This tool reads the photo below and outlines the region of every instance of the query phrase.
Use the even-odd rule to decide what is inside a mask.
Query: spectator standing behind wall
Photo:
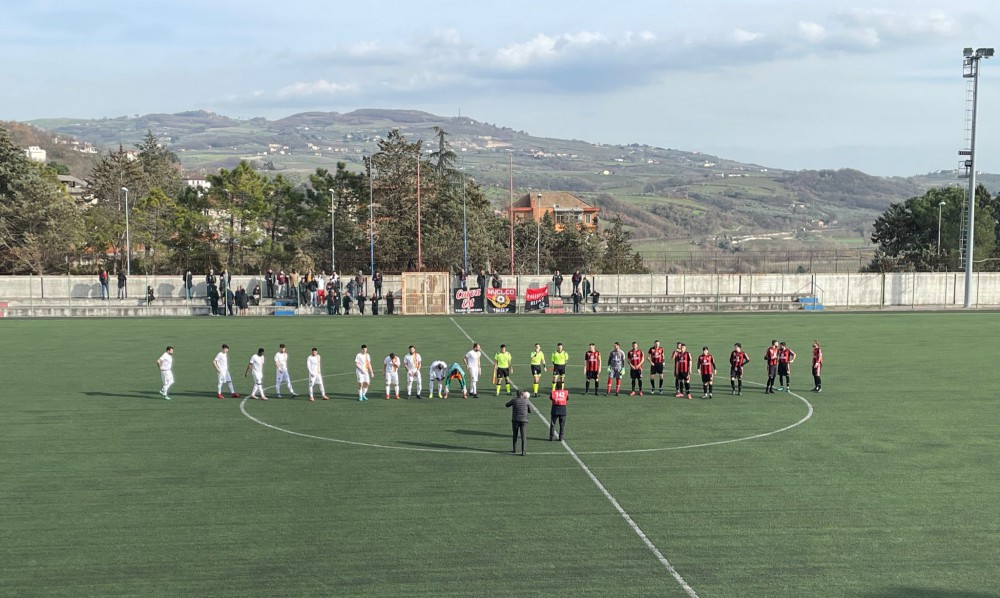
[[[193,285],[193,274],[191,270],[187,270],[183,276],[183,285],[185,289],[185,295],[188,300],[192,299],[194,296]]]
[[[386,315],[393,315],[394,313],[395,299],[393,293],[390,291],[386,296]]]
[[[579,270],[576,270],[572,276],[571,280],[573,288],[573,293],[579,293],[580,289],[579,288],[583,278]]]
[[[581,296],[585,298],[589,297],[591,293],[591,287],[592,289],[591,283],[588,277],[584,276],[582,280],[581,287],[582,291]]]
[[[124,271],[118,271],[117,278],[118,297],[121,301],[121,299],[127,298],[127,277]]]
[[[265,276],[265,286],[267,293],[267,298],[275,298],[275,282],[276,278],[273,270],[269,268]]]
[[[563,281],[563,276],[559,270],[556,271],[552,278],[553,286],[553,295],[561,298],[561,285]]]
[[[101,268],[98,274],[99,281],[101,288],[101,298],[106,300],[110,299],[109,282],[109,275],[106,268]]]
[[[383,277],[381,272],[376,272],[372,279],[375,293],[375,297],[382,298],[382,289]]]

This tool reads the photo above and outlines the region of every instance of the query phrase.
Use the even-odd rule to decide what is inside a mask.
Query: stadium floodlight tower
[[[965,259],[965,274],[964,307],[969,308],[971,304],[972,272],[973,271],[976,174],[975,152],[976,142],[977,97],[980,59],[994,56],[994,48],[979,48],[975,50],[968,46],[963,52],[963,78],[972,79],[971,85],[968,128],[969,134],[969,148],[959,151],[959,155],[966,157],[960,168],[960,173],[967,174],[969,181],[967,204],[967,212]]]

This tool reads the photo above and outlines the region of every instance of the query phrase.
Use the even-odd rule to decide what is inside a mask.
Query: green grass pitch
[[[368,343],[377,368],[388,351],[403,353],[411,342],[430,360],[458,361],[475,337],[490,357],[502,341],[513,351],[517,384],[528,384],[527,354],[537,340],[549,354],[560,340],[571,354],[568,445],[699,596],[1000,597],[1000,403],[995,382],[1000,321],[995,313],[774,314],[773,315],[514,317],[38,320],[0,321],[0,505],[0,596],[686,596],[685,592],[563,446],[549,441],[540,418],[528,424],[528,457],[510,456],[509,412],[485,384],[479,400],[384,401],[378,375],[367,403],[358,403],[351,362],[361,343]],[[689,401],[662,396],[582,397],[582,355],[591,340],[606,355],[613,343],[686,342],[694,354],[707,344],[723,366],[734,341],[741,341],[750,354],[747,381],[762,382],[761,354],[771,337],[786,340],[798,353],[792,388],[815,408],[811,419],[785,431],[738,442],[711,444],[778,431],[805,418],[810,405],[792,394],[765,395],[754,384],[733,398],[722,367],[714,399]],[[280,341],[289,347],[298,400],[247,401],[216,398],[211,360],[223,341],[231,345],[231,368],[241,394],[251,389],[242,375],[249,356],[261,345],[267,350],[266,382],[273,384],[272,356]],[[305,358],[312,345],[321,349],[330,401],[305,402]],[[176,347],[173,401],[160,399],[156,359],[168,343]],[[814,337],[824,345],[824,393],[810,393],[809,358]],[[534,400],[547,418],[548,401]]]

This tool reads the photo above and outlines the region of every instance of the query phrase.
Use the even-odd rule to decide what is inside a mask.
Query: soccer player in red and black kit
[[[675,376],[678,389],[675,397],[685,397],[689,400],[692,399],[690,388],[690,378],[691,374],[692,358],[686,347],[683,343],[679,343],[678,349],[674,352]]]
[[[650,364],[650,381],[651,393],[654,394],[657,392],[657,375],[658,377],[659,393],[662,394],[664,363],[664,350],[661,346],[660,341],[656,340],[653,345],[648,351],[648,356]]]
[[[743,350],[740,343],[735,343],[734,348],[730,356],[730,363],[731,367],[730,374],[731,387],[733,395],[742,395],[742,381],[744,366],[749,362],[749,358]]]
[[[777,375],[778,353],[778,341],[773,338],[771,345],[765,352],[764,359],[767,370],[767,380],[765,390],[765,394],[774,394],[773,388],[775,379]]]
[[[638,348],[638,343],[633,340],[631,350],[627,353],[627,357],[630,367],[630,371],[631,389],[630,396],[636,396],[636,387],[638,383],[638,395],[643,397],[642,382],[642,375],[645,356],[642,350]]]
[[[675,349],[671,355],[671,359],[674,363],[675,393],[675,397],[681,397],[683,392],[683,388],[680,377],[678,376],[677,365],[677,359],[684,343],[678,342]]]
[[[595,347],[595,343],[590,343],[588,351],[584,354],[585,386],[585,394],[589,394],[589,387],[592,379],[594,382],[594,395],[598,396],[599,376],[601,365],[601,354]]]
[[[814,392],[822,392],[821,372],[823,361],[822,351],[818,340],[814,340],[813,347],[812,368],[812,372],[814,379]]]
[[[702,354],[698,356],[697,365],[698,369],[701,374],[703,389],[703,399],[709,399],[713,397],[714,375],[717,369],[714,358],[710,353],[707,345],[703,350]]]
[[[790,392],[790,365],[794,362],[796,355],[794,351],[787,347],[783,340],[779,345],[778,354],[778,370],[777,368],[779,386],[777,390],[781,391]]]

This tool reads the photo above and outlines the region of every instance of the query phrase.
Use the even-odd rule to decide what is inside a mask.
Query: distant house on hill
[[[94,199],[87,182],[76,177],[65,175],[58,175],[58,179],[65,187],[71,198],[82,203],[91,203]]]
[[[24,150],[24,151],[29,160],[42,163],[46,162],[47,156],[47,151],[37,146],[31,146]]]
[[[546,191],[529,192],[513,203],[513,217],[515,222],[540,222],[547,212],[555,223],[556,230],[563,230],[568,224],[576,224],[589,229],[597,228],[599,208],[588,203],[568,192]]]

